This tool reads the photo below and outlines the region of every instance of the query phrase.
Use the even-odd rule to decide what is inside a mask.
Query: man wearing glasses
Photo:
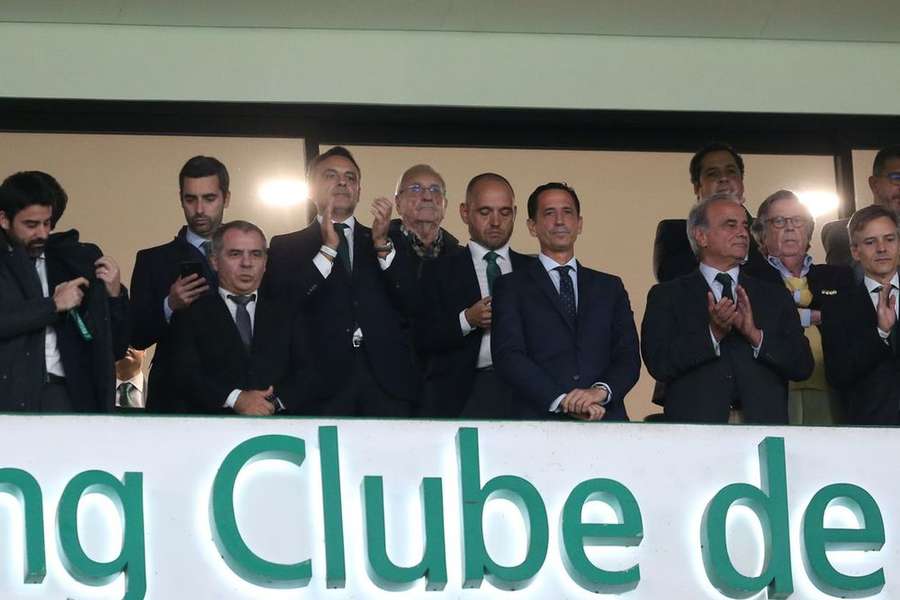
[[[893,211],[900,217],[900,145],[880,149],[873,162],[873,171],[868,181],[873,197],[873,203]],[[862,271],[851,257],[848,229],[849,219],[840,219],[826,224],[822,231],[822,239],[826,252],[826,260],[827,264],[854,266],[857,272],[858,278],[862,279]]]
[[[407,169],[400,178],[395,195],[396,206],[400,218],[392,220],[390,230],[392,234],[407,241],[410,255],[410,262],[415,271],[417,278],[421,276],[423,262],[454,253],[461,248],[457,239],[440,226],[444,218],[447,206],[446,185],[441,175],[430,166],[425,164],[418,164]]]

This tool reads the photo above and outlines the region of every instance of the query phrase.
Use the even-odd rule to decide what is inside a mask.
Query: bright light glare
[[[814,191],[805,191],[797,193],[800,201],[809,208],[814,218],[830,213],[836,212],[839,206],[839,198],[834,192]]]
[[[303,202],[308,198],[308,187],[306,181],[295,179],[274,179],[266,182],[260,186],[259,195],[263,202],[269,205],[287,207],[294,206]]]

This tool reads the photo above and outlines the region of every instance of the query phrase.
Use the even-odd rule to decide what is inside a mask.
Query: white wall
[[[418,32],[111,26],[0,23],[0,95],[8,97],[373,103],[396,104],[622,109],[748,111],[862,114],[896,114],[900,99],[900,84],[890,74],[900,71],[900,51],[891,44],[594,36]]]

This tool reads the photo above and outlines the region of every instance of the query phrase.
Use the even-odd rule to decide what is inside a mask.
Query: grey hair
[[[791,199],[795,200],[801,205],[804,216],[808,219],[807,234],[807,252],[811,246],[811,242],[815,227],[815,220],[810,210],[799,198],[793,191],[785,189],[780,189],[766,198],[758,210],[757,217],[754,221],[750,229],[759,246],[763,249],[765,248],[765,227],[769,212],[776,201]]]
[[[701,250],[693,234],[695,230],[699,228],[708,229],[709,225],[708,216],[708,209],[710,205],[716,202],[729,200],[741,205],[741,200],[739,196],[731,192],[718,192],[702,199],[693,205],[688,215],[686,226],[687,237],[693,254],[699,259]]]
[[[444,190],[444,196],[446,199],[447,191],[447,187],[443,177],[434,168],[427,164],[416,164],[406,170],[397,181],[395,192],[395,196],[399,195],[403,181],[409,177],[415,174],[425,173],[433,176],[440,181],[441,186]]]
[[[261,228],[251,222],[240,220],[235,220],[223,224],[218,227],[214,233],[211,240],[211,255],[216,256],[223,250],[223,241],[225,233],[230,230],[237,230],[246,233],[254,232],[260,235],[263,241],[264,250],[267,246],[267,240],[265,235]]]

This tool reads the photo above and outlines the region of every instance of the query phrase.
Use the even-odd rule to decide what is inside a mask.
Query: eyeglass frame
[[[811,221],[806,216],[800,215],[795,215],[793,216],[780,216],[770,217],[766,219],[766,223],[771,225],[776,229],[784,229],[790,221],[791,226],[796,229],[801,229],[807,227]],[[781,225],[776,224],[780,221]]]
[[[423,186],[418,183],[413,183],[405,187],[397,190],[398,195],[408,191],[413,197],[417,197],[419,198],[424,197],[425,192],[427,191],[431,193],[432,197],[439,197],[443,198],[445,196],[446,190],[438,184],[433,184],[429,186]],[[418,191],[414,189],[418,187]]]

